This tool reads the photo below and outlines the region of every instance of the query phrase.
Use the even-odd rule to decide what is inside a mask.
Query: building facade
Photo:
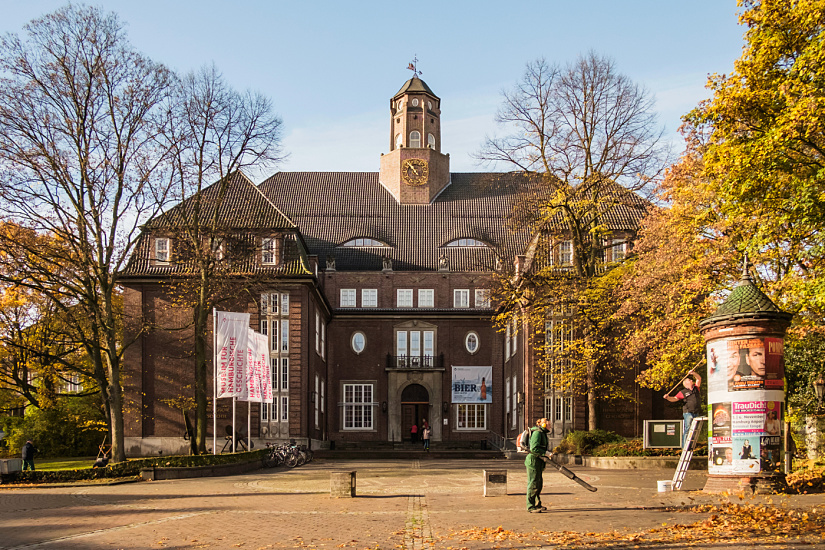
[[[233,289],[217,309],[250,313],[252,328],[269,336],[275,404],[236,403],[238,425],[245,425],[248,411],[252,418],[252,436],[263,440],[298,439],[341,444],[402,441],[409,438],[412,425],[429,424],[433,440],[470,445],[493,435],[512,437],[541,415],[549,417],[556,436],[574,429],[586,429],[585,407],[574,396],[550,390],[543,373],[537,372],[529,328],[512,323],[503,329],[494,325],[490,290],[504,265],[517,264],[529,243],[529,232],[508,230],[508,218],[521,190],[518,175],[495,173],[452,173],[441,143],[441,101],[422,80],[414,76],[390,100],[390,149],[380,156],[379,172],[280,172],[256,186],[240,173],[228,178],[219,214],[224,232],[215,251],[224,262],[238,262],[225,276]],[[127,453],[178,452],[185,448],[182,396],[191,395],[193,378],[191,315],[173,281],[187,279],[185,254],[179,252],[175,229],[182,222],[174,210],[148,224],[129,268],[125,296],[126,310],[140,321],[132,324],[135,343],[126,350]],[[637,403],[612,409],[622,415],[601,425],[633,436],[653,411],[638,408],[649,396],[641,395]],[[218,400],[219,443],[231,418],[231,400]],[[469,384],[472,375],[481,392],[473,398],[460,397],[456,389]],[[547,333],[563,335],[553,321],[548,321]],[[202,194],[206,198],[220,195],[211,187]],[[635,225],[642,212],[628,216]]]

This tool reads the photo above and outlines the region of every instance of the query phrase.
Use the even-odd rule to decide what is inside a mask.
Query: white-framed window
[[[428,133],[427,139],[428,143],[428,147],[431,149],[436,149],[436,141],[435,137],[432,133]]]
[[[373,384],[369,383],[344,383],[343,388],[344,401],[343,404],[343,430],[371,430],[373,427]]]
[[[619,262],[624,260],[626,256],[626,243],[625,239],[616,238],[611,240],[611,246],[606,250],[605,259],[606,262]]]
[[[270,358],[271,378],[273,391],[277,391],[279,382],[278,363],[279,363],[278,358]]]
[[[289,293],[281,293],[281,315],[285,316],[289,316]]]
[[[409,135],[409,147],[414,148],[421,148],[422,144],[421,143],[421,133],[416,130],[412,130]]]
[[[470,238],[460,238],[449,242],[444,246],[451,247],[481,247],[486,248],[488,245],[483,242],[476,239]]]
[[[225,251],[226,249],[224,239],[219,237],[214,237],[211,242],[211,250],[213,258],[217,261],[221,261],[225,259]]]
[[[395,137],[395,148],[398,149],[402,148],[403,144],[402,138],[402,134],[398,133]]]
[[[168,238],[159,237],[154,239],[155,249],[155,260],[159,262],[170,262],[171,252],[170,239]]]
[[[388,245],[380,241],[370,238],[354,238],[340,245],[342,247],[388,247]]]
[[[268,403],[262,403],[261,406],[261,420],[264,421],[268,421],[269,419],[270,404]]]
[[[459,403],[456,407],[456,422],[457,430],[486,430],[486,404]]]
[[[470,293],[469,289],[454,289],[454,308],[469,308],[470,305],[469,301],[469,297]]]
[[[318,376],[316,373],[315,378],[314,406],[314,414],[315,428],[318,429],[320,424],[319,422],[320,416],[320,381]]]
[[[479,350],[480,344],[479,338],[478,334],[474,331],[469,331],[465,337],[465,348],[469,354],[475,354]]]
[[[353,350],[356,354],[360,354],[364,351],[366,344],[366,338],[364,333],[360,331],[357,331],[353,333],[351,340],[351,346]]]
[[[476,308],[490,308],[490,289],[475,289],[475,300],[474,304]]]
[[[270,413],[271,411],[270,419],[274,422],[278,421],[279,417],[278,413],[279,409],[279,398],[275,397],[272,404],[270,404]]]
[[[417,98],[413,98],[411,102],[411,103],[413,107],[417,107],[419,105],[419,101]]]
[[[518,319],[513,319],[512,341],[511,348],[514,355],[516,354],[518,347]]]
[[[316,312],[315,317],[315,347],[316,353],[320,354],[320,313]]]
[[[418,308],[430,308],[434,307],[434,289],[418,289]]]
[[[281,357],[281,391],[288,390],[289,388],[289,357]]]
[[[287,422],[289,419],[289,396],[281,396],[280,401],[280,422]]]
[[[361,294],[361,308],[373,308],[377,307],[377,289],[362,289]]]
[[[325,359],[325,353],[326,345],[325,347],[326,326],[324,321],[322,318],[320,336],[321,336],[320,353],[321,357]]]
[[[402,367],[408,365],[413,367],[424,366],[433,366],[435,354],[435,331],[431,330],[398,330],[396,333],[396,355],[398,358],[398,365]]]
[[[512,396],[513,412],[511,425],[514,429],[517,425],[518,419],[518,395],[517,378],[515,374],[512,377]]]
[[[279,247],[280,239],[273,237],[264,237],[261,242],[261,263],[264,265],[275,265],[279,263]]]
[[[289,352],[289,320],[283,319],[285,320],[281,320],[281,352]]]
[[[510,378],[506,378],[505,383],[505,414],[509,414],[511,411],[511,396],[510,391],[511,385]]]
[[[505,360],[508,360],[511,356],[511,324],[509,320],[506,325],[505,334]]]
[[[320,405],[321,413],[324,414],[325,412],[325,380],[321,379],[320,400]]]
[[[66,393],[80,393],[83,388],[80,377],[79,373],[70,373],[66,381]]]
[[[356,302],[357,296],[357,289],[340,289],[340,307],[345,308],[353,308],[357,306]]]
[[[572,396],[556,396],[555,401],[553,419],[558,422],[572,422]]]
[[[573,242],[569,240],[559,242],[559,264],[563,266],[572,265],[573,261]]]
[[[409,308],[413,307],[413,289],[397,289],[397,308],[405,307]]]

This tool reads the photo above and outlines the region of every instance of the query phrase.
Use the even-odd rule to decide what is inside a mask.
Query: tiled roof
[[[146,230],[169,229],[185,226],[193,214],[194,208],[200,206],[201,223],[207,225],[215,214],[216,205],[219,205],[217,220],[217,229],[295,229],[295,224],[264,196],[256,186],[242,172],[236,172],[225,178],[224,198],[220,202],[221,180],[202,190],[199,206],[194,197],[190,197],[163,214],[146,223]]]
[[[711,316],[701,321],[700,326],[706,325],[722,321],[730,321],[757,317],[764,318],[774,318],[780,320],[790,320],[793,315],[779,309],[753,282],[746,272],[735,286],[730,296],[721,304]]]
[[[337,271],[381,270],[384,254],[391,259],[393,269],[403,271],[438,270],[440,255],[446,255],[448,269],[452,271],[490,271],[496,266],[496,253],[508,262],[525,251],[529,238],[528,230],[511,231],[506,222],[524,184],[520,175],[495,173],[452,173],[450,185],[429,205],[400,204],[380,182],[377,172],[281,172],[260,183],[261,191],[300,228],[311,254],[318,254],[322,267],[329,256],[334,257]],[[608,228],[618,230],[636,226],[643,215],[645,202],[631,193],[621,192],[624,200],[603,216]],[[386,243],[390,248],[355,248],[338,246],[356,237],[371,238]],[[472,238],[490,244],[495,250],[477,247],[445,247],[447,243],[460,238]]]

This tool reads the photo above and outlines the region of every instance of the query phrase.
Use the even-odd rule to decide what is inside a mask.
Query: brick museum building
[[[237,402],[237,425],[246,429],[247,406],[251,406],[253,440],[309,440],[316,446],[398,442],[409,438],[411,425],[428,421],[433,441],[462,447],[500,437],[511,438],[542,415],[550,419],[554,438],[574,429],[587,429],[585,398],[551,389],[535,365],[535,353],[526,327],[513,325],[500,329],[491,320],[496,306],[490,294],[496,272],[523,261],[530,234],[511,230],[506,223],[519,192],[512,175],[497,173],[450,173],[450,158],[441,143],[442,102],[420,78],[413,77],[390,100],[389,150],[377,156],[378,172],[278,172],[256,186],[239,172],[228,179],[218,217],[225,235],[217,255],[238,265],[237,290],[217,309],[251,314],[251,327],[269,337],[274,396],[273,404]],[[146,328],[125,352],[126,448],[129,455],[181,452],[188,447],[180,398],[193,396],[194,368],[190,310],[175,298],[175,281],[185,278],[185,260],[175,236],[177,213],[186,201],[147,224],[127,271],[125,298],[126,311],[138,311]],[[643,420],[662,414],[658,399],[634,384],[631,374],[624,385],[637,399],[612,403],[600,411],[599,426],[629,436],[640,435]],[[624,206],[610,229],[624,240],[634,232],[645,210],[640,198],[637,207]],[[466,383],[468,375],[483,386],[480,399],[457,399],[454,386]],[[218,446],[231,419],[231,399],[218,400]],[[571,263],[570,242],[558,242],[555,262]],[[214,185],[203,192],[204,201],[217,192]],[[611,253],[624,256],[624,243]]]

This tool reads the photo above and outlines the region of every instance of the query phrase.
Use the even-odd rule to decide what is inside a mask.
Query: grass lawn
[[[66,458],[35,459],[35,466],[37,470],[50,471],[65,470],[86,469],[91,468],[95,461],[95,457],[70,457]]]

